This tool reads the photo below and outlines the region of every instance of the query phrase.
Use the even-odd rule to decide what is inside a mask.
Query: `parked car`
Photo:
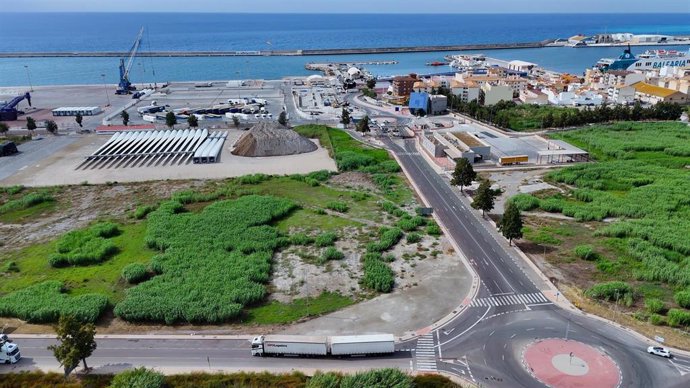
[[[671,353],[668,349],[664,347],[655,346],[651,346],[647,348],[647,352],[650,354],[656,355],[662,357],[669,358],[673,357]]]

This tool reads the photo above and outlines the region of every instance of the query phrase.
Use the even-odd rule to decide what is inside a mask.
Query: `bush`
[[[32,192],[18,199],[11,200],[0,206],[0,214],[4,214],[13,211],[25,209],[46,202],[53,201],[54,199],[48,193],[44,192]]]
[[[381,228],[379,232],[380,237],[378,242],[369,243],[367,246],[367,251],[374,252],[382,252],[387,250],[394,246],[402,238],[403,234],[402,230],[398,228]]]
[[[675,302],[681,307],[686,308],[690,308],[690,291],[682,291],[675,293],[674,298]]]
[[[433,236],[439,236],[442,234],[442,230],[441,229],[437,224],[433,223],[433,224],[427,226],[426,231],[427,234]]]
[[[1,267],[0,268],[0,272],[7,273],[16,273],[21,271],[15,261],[8,261]]]
[[[317,372],[309,380],[307,384],[306,383],[306,388],[339,388],[340,386],[341,376],[331,372],[327,373]]]
[[[619,281],[611,281],[613,282],[602,283],[595,285],[584,293],[591,298],[610,301],[622,301],[627,307],[633,304],[635,297],[632,287],[627,283]]]
[[[510,202],[514,203],[517,208],[522,211],[527,211],[532,210],[538,207],[540,203],[539,199],[529,194],[518,194],[510,198]]]
[[[653,325],[657,326],[665,324],[665,318],[661,315],[654,313],[655,314],[651,314],[649,318],[649,322]]]
[[[394,273],[388,265],[377,258],[369,257],[364,260],[363,270],[364,274],[362,281],[364,286],[375,291],[387,293],[392,290],[394,283]]]
[[[661,313],[665,310],[665,306],[664,302],[659,299],[653,298],[649,299],[645,299],[645,306],[648,312],[653,314],[657,314]]]
[[[376,163],[376,159],[372,156],[366,155],[352,151],[345,151],[337,153],[336,158],[337,166],[340,171],[347,171],[356,170],[362,167],[368,166]]]
[[[57,253],[49,255],[49,262],[52,267],[63,267],[69,265],[89,265],[102,262],[117,252],[117,248],[113,242],[107,239],[117,236],[120,232],[118,225],[108,222],[98,223],[86,229],[71,231],[61,237],[57,242]]]
[[[128,321],[163,322],[167,324],[183,323],[221,323],[238,316],[246,305],[262,301],[266,294],[265,284],[269,281],[272,257],[276,249],[285,242],[271,223],[288,214],[297,206],[289,200],[270,196],[247,195],[234,200],[218,201],[206,207],[199,213],[177,213],[179,202],[174,201],[166,202],[148,216],[148,227],[145,239],[148,246],[162,251],[151,260],[150,266],[158,275],[129,289],[120,303],[116,305],[114,311],[117,316]]]
[[[7,317],[15,317],[33,323],[49,323],[56,322],[62,314],[72,315],[77,319],[83,322],[95,322],[107,306],[108,300],[104,295],[96,294],[87,294],[75,296],[69,296],[64,292],[63,283],[56,281],[47,281],[8,294],[0,298],[0,316]]]
[[[320,262],[323,263],[333,260],[341,260],[344,258],[344,254],[340,251],[338,250],[334,247],[327,247],[323,252],[320,258]]]
[[[134,284],[139,283],[144,280],[148,277],[148,273],[147,268],[144,264],[138,263],[133,263],[124,267],[121,274],[122,278],[130,284]]]
[[[291,236],[290,237],[290,244],[295,245],[308,245],[314,242],[314,239],[310,237],[303,233],[298,233]]]
[[[411,217],[407,216],[400,220],[396,225],[396,226],[406,232],[415,230],[416,228],[425,224],[426,220],[421,216],[417,216]]]
[[[413,388],[413,382],[410,376],[398,369],[389,368],[387,369],[383,369],[357,373],[357,374],[345,376],[342,378],[340,388],[382,387],[409,388]]]
[[[676,327],[683,327],[690,326],[690,312],[678,309],[670,309],[667,315],[668,321],[669,326]]]
[[[153,211],[156,210],[157,206],[155,205],[143,205],[145,206],[141,206],[137,207],[134,213],[134,218],[138,219],[142,219],[146,218],[147,215]]]
[[[337,240],[337,236],[335,233],[331,232],[326,232],[317,236],[314,240],[314,242],[315,246],[320,247],[325,247],[334,245],[335,241]]]
[[[251,175],[246,175],[236,178],[238,183],[245,185],[255,185],[263,182],[271,178],[269,177],[271,176],[264,174],[253,174]]]
[[[342,213],[346,213],[349,209],[349,207],[346,203],[338,201],[332,201],[327,203],[325,207],[328,209],[338,212]]]
[[[422,240],[422,236],[418,233],[409,233],[406,238],[408,243],[416,243]]]
[[[165,384],[165,379],[163,375],[155,371],[141,367],[119,373],[113,379],[109,388],[162,388]]]
[[[590,245],[579,245],[574,248],[574,252],[576,256],[582,259],[587,260],[596,260],[598,256],[594,251],[593,247]]]

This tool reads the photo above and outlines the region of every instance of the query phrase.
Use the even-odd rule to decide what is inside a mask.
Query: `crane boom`
[[[120,73],[120,79],[118,87],[116,94],[128,94],[133,88],[129,79],[129,74],[143,37],[144,29],[143,26],[138,34],[136,39],[129,52],[126,65],[124,57],[120,59],[120,65],[119,69]]]

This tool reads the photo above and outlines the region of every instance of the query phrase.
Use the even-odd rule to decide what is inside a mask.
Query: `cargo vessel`
[[[664,67],[669,67],[690,68],[690,52],[686,52],[673,50],[648,50],[637,56],[633,54],[629,45],[618,58],[602,58],[596,63],[595,67],[605,71],[614,70],[626,70],[630,71],[635,70],[651,70],[660,69]]]

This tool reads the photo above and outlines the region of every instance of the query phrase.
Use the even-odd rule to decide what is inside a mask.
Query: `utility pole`
[[[101,74],[102,79],[104,87],[104,91],[106,95],[107,99],[107,106],[110,106],[111,103],[110,102],[109,95],[107,89],[107,87],[105,81],[105,74]]]
[[[33,88],[28,65],[24,65],[24,67],[26,71],[28,80],[30,87],[30,92],[34,92],[34,90]]]

